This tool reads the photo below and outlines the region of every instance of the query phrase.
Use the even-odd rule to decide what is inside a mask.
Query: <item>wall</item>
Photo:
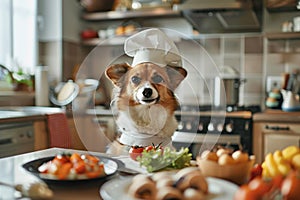
[[[240,105],[247,105],[260,104],[264,106],[266,78],[271,75],[280,76],[282,72],[289,71],[298,66],[299,60],[296,54],[288,58],[292,62],[282,63],[287,58],[286,54],[274,54],[269,56],[267,64],[264,58],[264,42],[263,33],[255,34],[236,34],[204,35],[193,39],[203,46],[205,50],[194,49],[188,41],[183,41],[178,44],[181,52],[190,60],[201,65],[196,67],[188,66],[190,72],[187,79],[178,90],[178,94],[182,96],[184,102],[190,104],[210,104],[212,101],[212,78],[210,69],[216,66],[220,68],[226,64],[235,68],[239,71],[241,78],[246,79],[245,83],[240,86]],[[71,0],[67,1],[62,1],[62,37],[62,43],[57,42],[53,44],[51,40],[46,43],[41,43],[43,49],[49,50],[42,53],[41,58],[46,63],[50,63],[56,50],[62,47],[62,64],[61,80],[65,81],[70,78],[74,78],[79,65],[88,65],[85,70],[84,76],[91,78],[100,78],[106,66],[113,62],[124,53],[122,45],[97,47],[91,46],[83,46],[80,41],[79,32],[87,28],[92,28],[96,30],[104,29],[109,26],[115,27],[124,22],[121,20],[105,22],[91,22],[83,21],[80,17],[82,9],[76,0]],[[176,30],[187,35],[192,35],[192,27],[183,19],[157,19],[137,20],[137,23],[139,23],[144,27],[165,27]],[[264,15],[264,32],[280,32],[282,23],[291,19],[299,13],[270,13],[265,10]],[[84,62],[88,56],[94,57],[91,61]],[[103,87],[112,88],[108,83],[102,83]],[[282,48],[277,44],[271,44],[271,47],[278,48]],[[203,75],[208,77],[203,79]],[[200,70],[201,76],[198,75]]]
[[[201,38],[195,40],[202,45],[203,49],[191,46],[191,41],[184,41],[178,44],[179,47],[185,58],[194,64],[194,67],[186,64],[185,66],[188,70],[188,76],[179,89],[178,92],[185,102],[189,104],[199,103],[204,105],[213,104],[214,88],[214,78],[219,75],[226,65],[235,69],[239,73],[239,77],[247,82],[241,82],[240,86],[239,105],[258,105],[261,103],[262,95],[262,73],[263,68],[262,61],[262,38],[261,34],[249,34],[233,34],[211,35],[201,36]]]
[[[39,26],[38,30],[39,40],[39,64],[41,65],[48,66],[49,72],[49,77],[50,85],[54,85],[58,83],[62,78],[62,28],[62,0],[54,0],[50,1],[46,0],[38,0],[38,16],[39,22],[38,20]]]

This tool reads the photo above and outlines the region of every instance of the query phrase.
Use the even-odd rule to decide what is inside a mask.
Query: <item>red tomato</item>
[[[299,200],[300,198],[300,180],[299,173],[296,171],[292,171],[283,181],[282,183],[281,192],[283,196],[284,200]]]
[[[141,156],[144,149],[144,147],[134,146],[132,146],[129,151],[129,156],[130,154],[131,159],[136,160],[137,158],[137,157]]]
[[[259,200],[262,198],[254,191],[249,189],[248,185],[242,185],[237,191],[234,196],[234,200]]]
[[[259,196],[261,196],[270,191],[272,187],[272,181],[270,180],[265,180],[260,177],[255,177],[255,178],[251,180],[248,184],[249,189],[253,191]]]
[[[263,169],[262,168],[261,164],[257,164],[251,169],[250,180],[251,180],[258,176],[261,176],[262,174]]]
[[[278,175],[274,177],[273,176],[272,181],[273,189],[280,189],[282,185],[282,183],[284,179],[285,178],[281,175]]]
[[[155,149],[155,147],[151,145],[149,146],[148,146],[144,149],[147,151],[151,151],[151,150]]]

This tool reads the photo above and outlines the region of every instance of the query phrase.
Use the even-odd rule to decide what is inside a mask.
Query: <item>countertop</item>
[[[1,168],[0,173],[1,181],[12,184],[26,184],[36,182],[41,182],[41,180],[31,174],[23,169],[22,165],[27,162],[40,158],[57,155],[59,153],[68,152],[87,153],[86,151],[82,151],[70,149],[56,148],[51,148],[49,149],[41,150],[29,153],[23,154],[18,155],[0,159],[0,164]],[[50,189],[52,189],[54,194],[53,200],[92,200],[101,199],[99,192],[102,183],[98,183],[88,184],[56,185],[49,185]],[[9,188],[0,186],[0,200],[9,200],[16,199],[16,194],[13,189]],[[129,156],[123,156],[119,157],[112,157],[114,158],[123,161],[127,167],[132,164],[128,162],[130,160]],[[94,151],[93,155],[106,156],[110,156],[102,153],[95,153]],[[115,174],[121,179],[124,175]],[[134,170],[139,167],[134,166]]]
[[[21,121],[26,121],[43,120],[45,119],[45,115],[48,114],[54,113],[63,112],[63,110],[59,108],[51,107],[47,107],[27,106],[8,106],[6,107],[0,107],[0,123],[8,122],[6,123]]]
[[[276,110],[268,109],[260,113],[255,113],[253,116],[253,121],[256,122],[265,122],[284,123],[300,123],[300,112],[287,112],[280,110]]]
[[[20,120],[24,121],[25,120],[41,120],[45,119],[45,114],[55,113],[60,112],[66,112],[68,116],[72,115],[72,111],[66,111],[60,108],[56,107],[50,107],[22,106],[8,106],[6,107],[0,107],[0,122],[12,122]],[[287,112],[280,110],[276,110],[268,109],[258,113],[253,114],[253,122],[291,122],[300,123],[300,112]],[[85,114],[89,115],[102,116],[113,116],[111,109],[106,109],[102,107],[96,107],[93,109],[88,109]],[[232,117],[238,116],[242,116],[247,118],[251,117],[251,113],[247,112],[234,112],[230,113],[225,114]],[[187,112],[179,112],[178,114],[187,115],[185,114],[194,115],[199,115],[199,113]],[[201,112],[200,115],[211,115],[213,112]],[[215,112],[216,115],[223,114],[225,113]]]

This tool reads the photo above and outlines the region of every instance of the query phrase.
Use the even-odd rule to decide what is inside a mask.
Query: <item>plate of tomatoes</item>
[[[26,163],[22,165],[24,169],[47,183],[51,184],[64,183],[64,184],[85,183],[92,181],[103,181],[108,179],[113,176],[117,173],[120,166],[120,163],[115,159],[103,156],[97,156],[89,154],[69,153],[62,153],[54,156],[46,157],[37,159]]]

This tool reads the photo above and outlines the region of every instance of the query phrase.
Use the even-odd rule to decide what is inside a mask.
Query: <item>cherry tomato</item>
[[[263,178],[259,177],[255,177],[255,178],[251,180],[248,184],[249,189],[251,190],[259,196],[261,196],[270,191],[272,187],[272,181],[270,180],[264,180]]]
[[[260,200],[261,198],[257,193],[249,188],[248,185],[242,185],[236,192],[234,196],[234,200]]]
[[[292,171],[283,181],[282,183],[281,192],[285,200],[296,200],[300,199],[300,181],[299,172],[295,171]]]
[[[154,149],[155,151],[155,147],[151,145],[149,147],[148,145],[145,149],[146,151],[150,151]]]
[[[272,181],[273,189],[280,189],[282,185],[282,183],[284,179],[283,175],[278,175],[274,177],[273,176]]]
[[[250,180],[251,180],[258,176],[261,176],[262,174],[263,169],[261,165],[262,164],[257,164],[251,169]]]
[[[129,156],[130,154],[131,159],[136,160],[137,158],[137,157],[141,156],[143,151],[144,151],[144,147],[134,146],[132,146],[129,151]]]

